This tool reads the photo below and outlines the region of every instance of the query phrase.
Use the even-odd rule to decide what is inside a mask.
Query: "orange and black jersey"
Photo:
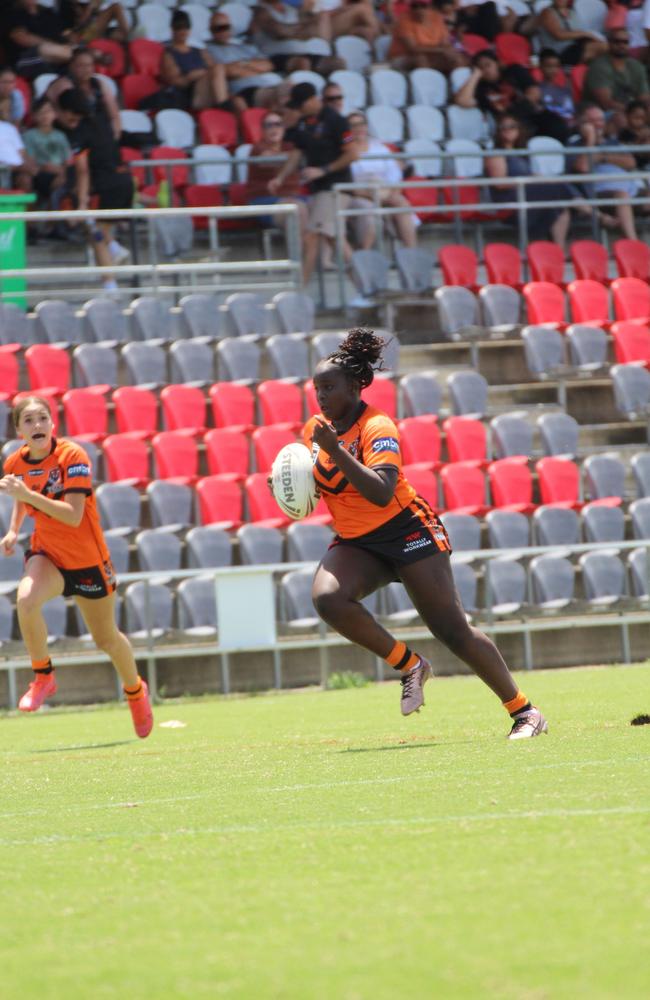
[[[49,455],[42,459],[30,459],[28,446],[22,447],[7,458],[4,465],[4,474],[12,474],[22,479],[29,488],[51,499],[61,499],[70,493],[83,493],[86,498],[82,520],[78,527],[70,526],[25,503],[26,511],[34,517],[35,527],[30,544],[31,550],[45,553],[58,566],[65,569],[83,568],[103,563],[111,558],[102,531],[92,485],[90,460],[84,449],[72,441],[53,438]]]

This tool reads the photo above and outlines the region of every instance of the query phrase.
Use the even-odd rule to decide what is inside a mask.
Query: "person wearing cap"
[[[306,82],[293,85],[287,107],[297,113],[298,119],[286,132],[286,140],[295,147],[276,176],[268,182],[268,191],[275,196],[284,182],[303,161],[301,178],[312,196],[309,206],[309,218],[304,240],[303,257],[303,280],[306,285],[314,269],[321,241],[333,246],[336,236],[336,202],[333,190],[334,185],[353,181],[349,165],[360,155],[357,145],[350,133],[346,119],[329,105],[324,105],[314,86]],[[372,209],[372,203],[366,199],[356,198],[347,193],[340,193],[339,202],[342,209],[362,209],[369,213]],[[363,216],[359,214],[360,244],[365,249],[373,244],[373,229],[364,223]],[[346,260],[351,256],[351,248],[345,238],[343,249]]]

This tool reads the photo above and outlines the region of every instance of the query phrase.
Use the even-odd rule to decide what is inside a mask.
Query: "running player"
[[[17,595],[17,612],[21,632],[31,658],[35,678],[19,702],[19,710],[27,712],[36,711],[57,689],[54,670],[47,649],[47,628],[41,610],[44,603],[59,595],[73,596],[98,647],[110,657],[122,681],[137,735],[144,739],[152,731],[153,719],[146,682],[139,677],[129,641],[115,625],[116,581],[108,549],[101,528],[92,485],[89,459],[84,449],[70,440],[54,438],[51,410],[48,401],[38,396],[28,396],[13,408],[13,420],[17,435],[26,443],[6,460],[0,490],[15,500],[9,529],[0,542],[2,553],[10,556],[14,551],[18,532],[26,514],[34,516],[35,525]]]
[[[321,618],[344,637],[381,657],[402,676],[401,711],[404,716],[416,711],[424,704],[423,687],[431,675],[431,664],[385,630],[360,602],[363,598],[394,579],[402,581],[414,605],[431,632],[478,675],[500,699],[513,721],[509,739],[531,738],[547,731],[547,722],[517,686],[496,646],[485,634],[469,625],[455,588],[450,561],[451,548],[444,526],[427,502],[417,494],[402,472],[398,430],[387,415],[363,402],[359,393],[373,382],[373,368],[380,363],[384,342],[366,329],[353,329],[335,353],[318,363],[313,381],[321,413],[309,419],[303,431],[304,443],[311,449],[316,483],[332,515],[337,534],[315,573],[312,597]]]

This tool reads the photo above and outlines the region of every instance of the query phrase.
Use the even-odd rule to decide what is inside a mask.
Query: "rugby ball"
[[[318,501],[318,495],[313,473],[312,461],[310,451],[303,443],[294,442],[282,448],[273,462],[271,473],[273,495],[280,509],[290,518],[296,520],[303,518],[313,512]]]

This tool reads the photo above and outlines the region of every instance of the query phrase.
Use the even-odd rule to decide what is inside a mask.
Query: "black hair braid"
[[[352,379],[358,383],[361,389],[368,387],[373,381],[375,370],[383,370],[382,353],[385,346],[385,341],[370,330],[363,328],[353,328],[348,334],[337,350],[327,359],[342,369]]]

